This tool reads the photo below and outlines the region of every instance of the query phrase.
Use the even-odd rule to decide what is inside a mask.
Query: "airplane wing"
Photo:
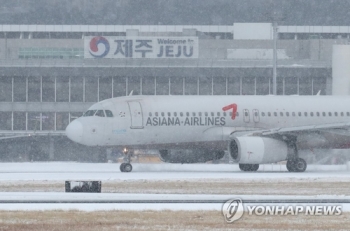
[[[334,123],[318,125],[314,125],[300,126],[294,127],[278,128],[263,130],[252,132],[251,136],[252,135],[257,135],[266,136],[278,134],[282,135],[285,134],[293,134],[293,133],[297,134],[303,132],[307,132],[324,131],[338,129],[346,129],[346,130],[350,128],[350,122],[346,123]]]
[[[242,127],[221,127],[223,128],[215,127],[207,129],[204,133],[211,132],[222,133],[223,137],[231,139],[233,135],[234,137],[246,136],[262,136],[285,135],[294,135],[296,136],[302,133],[325,132],[332,133],[344,136],[350,136],[350,122],[345,123],[333,123],[318,125],[311,125],[290,127],[267,129],[262,128]]]

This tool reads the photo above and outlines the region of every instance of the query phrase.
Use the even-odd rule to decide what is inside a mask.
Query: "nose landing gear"
[[[132,170],[132,165],[130,164],[131,154],[127,148],[124,148],[123,151],[124,156],[123,161],[123,162],[120,166],[120,171],[123,172],[131,172]]]

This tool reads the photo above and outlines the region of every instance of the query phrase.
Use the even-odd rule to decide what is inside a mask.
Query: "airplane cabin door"
[[[250,118],[249,111],[248,109],[244,109],[243,112],[244,122],[249,123],[250,122]]]
[[[143,115],[141,106],[140,102],[136,101],[132,101],[128,102],[128,103],[130,111],[131,121],[131,127],[129,128],[136,129],[142,129],[143,127]]]
[[[259,115],[259,111],[256,109],[254,109],[252,110],[253,114],[253,119],[255,123],[258,123],[260,120]]]

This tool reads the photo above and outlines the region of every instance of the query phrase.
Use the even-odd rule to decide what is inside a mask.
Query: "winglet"
[[[130,96],[134,95],[133,94],[133,90],[132,90],[129,95]]]
[[[320,96],[321,90],[319,90],[317,94],[316,95],[316,96]]]

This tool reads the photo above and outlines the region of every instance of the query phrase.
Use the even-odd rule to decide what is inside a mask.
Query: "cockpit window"
[[[113,113],[109,110],[106,110],[105,112],[107,117],[113,117]]]
[[[83,117],[95,116],[104,117],[113,117],[113,113],[109,110],[89,110],[84,113]]]
[[[95,116],[104,117],[105,117],[105,114],[103,110],[98,110],[95,115]]]
[[[85,112],[83,116],[84,117],[94,116],[94,114],[95,114],[97,110],[89,110]]]

